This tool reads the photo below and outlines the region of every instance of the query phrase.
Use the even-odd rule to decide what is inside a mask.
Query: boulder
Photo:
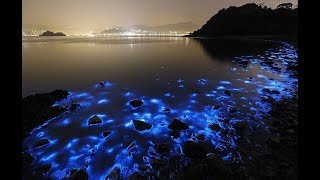
[[[143,121],[137,120],[132,120],[133,122],[134,128],[138,131],[142,131],[151,129],[152,125]]]
[[[174,119],[171,124],[169,124],[168,128],[174,131],[176,130],[178,131],[185,130],[189,129],[189,126],[183,122],[177,119]]]
[[[106,131],[102,133],[103,137],[105,137],[105,138],[109,136],[111,133],[110,131]]]
[[[224,93],[225,94],[228,96],[231,96],[231,92],[229,90],[225,90]]]
[[[88,125],[91,125],[98,124],[102,123],[102,120],[99,116],[95,115],[91,117],[88,121]]]
[[[143,105],[143,101],[140,99],[136,99],[131,101],[130,100],[130,104],[133,108],[137,108],[142,106]]]

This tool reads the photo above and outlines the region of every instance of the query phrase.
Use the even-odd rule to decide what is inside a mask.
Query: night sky
[[[265,2],[264,4],[272,8],[276,7],[279,3],[290,2],[296,5],[299,0],[211,0],[129,0],[22,0],[22,24],[41,25],[53,27],[53,30],[62,30],[67,28],[72,29],[77,33],[86,33],[92,31],[98,31],[113,27],[122,26],[127,26],[141,24],[154,26],[168,24],[191,21],[200,27],[211,17],[221,9],[234,5],[237,6],[252,2],[259,4]]]

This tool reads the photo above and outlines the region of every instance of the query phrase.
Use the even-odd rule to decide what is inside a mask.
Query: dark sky
[[[298,0],[22,0],[22,20],[23,24],[45,25],[58,29],[70,27],[82,33],[91,31],[95,31],[117,26],[126,26],[138,24],[153,25],[159,25],[182,22],[191,21],[200,26],[204,24],[210,17],[217,13],[220,9],[228,7],[232,5],[237,6],[252,2],[257,3],[262,3],[273,8],[283,2],[290,2],[296,5]]]

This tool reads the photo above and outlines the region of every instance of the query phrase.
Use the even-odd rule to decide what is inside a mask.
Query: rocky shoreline
[[[188,141],[184,143],[183,150],[187,160],[181,162],[181,155],[170,155],[170,147],[165,143],[156,145],[156,153],[160,156],[151,160],[152,169],[144,173],[133,173],[128,179],[140,179],[157,178],[164,179],[168,178],[183,179],[212,179],[210,178],[221,179],[225,178],[232,179],[244,179],[268,177],[272,178],[275,177],[297,179],[297,145],[298,119],[298,99],[296,94],[293,98],[276,101],[271,98],[267,101],[272,107],[268,116],[264,117],[264,121],[268,123],[270,129],[258,129],[252,130],[245,124],[241,124],[235,125],[236,133],[241,137],[236,141],[237,146],[235,150],[242,154],[241,161],[237,160],[225,161],[218,154],[212,153],[216,150],[209,145],[198,141]],[[66,108],[52,106],[53,102],[67,97],[67,91],[61,90],[57,90],[53,92],[28,97],[23,100],[25,109],[23,114],[24,124],[28,125],[24,127],[25,133],[45,122],[46,120],[70,110],[71,106]],[[23,163],[24,167],[28,167],[35,158],[29,154],[23,152]],[[82,170],[73,170],[73,176],[69,176],[69,179],[76,179],[89,176]],[[120,178],[120,171],[115,170],[109,175]],[[25,122],[36,116],[40,117],[39,121],[32,121],[32,123]],[[40,100],[45,100],[41,106],[35,106]],[[44,167],[37,170],[42,172],[49,168]],[[139,169],[148,169],[151,167],[139,167]],[[262,140],[257,141],[257,136],[260,136]],[[37,176],[42,176],[40,172]],[[200,136],[197,140],[201,140]]]

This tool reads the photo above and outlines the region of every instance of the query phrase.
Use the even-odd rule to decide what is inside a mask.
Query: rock
[[[22,101],[22,112],[23,126],[22,124],[23,139],[29,136],[29,133],[35,128],[43,124],[49,120],[47,119],[51,119],[58,116],[67,111],[67,108],[58,106],[52,106],[58,101],[60,101],[68,97],[69,95],[68,91],[64,90],[55,90],[55,91],[48,93],[37,94],[28,96],[23,98]]]
[[[199,134],[195,137],[200,141],[205,141],[205,139],[206,139],[204,134]]]
[[[130,105],[135,108],[141,107],[143,105],[143,101],[140,99],[137,99],[130,101]]]
[[[275,148],[279,148],[280,146],[280,140],[279,139],[274,137],[269,137],[271,138],[268,138],[266,142],[270,147]]]
[[[76,103],[72,103],[69,109],[69,110],[73,112],[74,111],[78,109],[79,109],[80,105],[81,104]]]
[[[112,133],[109,131],[105,131],[104,133],[103,131],[103,135],[102,133],[103,137],[107,138],[105,137],[107,137]]]
[[[91,125],[98,124],[102,123],[102,120],[99,116],[95,115],[91,117],[88,121],[88,125]]]
[[[120,176],[120,168],[116,167],[115,168],[114,167],[106,177],[105,180],[120,180],[121,179]]]
[[[215,110],[219,110],[220,108],[221,107],[217,105],[213,107]]]
[[[141,180],[142,178],[142,176],[139,172],[135,172],[131,174],[128,178],[128,180]]]
[[[233,126],[236,130],[244,130],[247,126],[248,125],[247,122],[243,121],[238,121],[240,122],[236,122]]]
[[[213,130],[216,131],[221,131],[222,129],[219,124],[209,124],[208,127]]]
[[[242,60],[238,62],[238,65],[242,67],[247,67],[247,66],[249,62],[248,60]]]
[[[48,170],[49,172],[52,167],[52,164],[46,164],[42,166],[41,166],[35,169],[38,171],[42,172],[43,174],[47,174],[48,172]]]
[[[143,121],[137,120],[132,120],[134,125],[135,130],[140,131],[147,130],[151,129],[152,125]]]
[[[271,97],[266,97],[268,98],[264,97],[261,97],[261,101],[269,103],[274,103],[275,101],[275,99]]]
[[[67,36],[61,32],[59,32],[55,33],[50,31],[47,31],[38,36]]]
[[[22,156],[23,167],[25,167],[31,165],[35,158],[31,154],[27,153],[23,153]]]
[[[90,179],[88,177],[88,175],[85,170],[81,169],[80,170],[74,169],[73,168],[70,172],[70,174],[68,178],[66,179],[71,180],[86,180]]]
[[[171,113],[171,110],[169,108],[165,108],[163,111],[166,113]]]
[[[175,139],[179,137],[180,136],[180,132],[181,131],[175,130],[170,132],[170,136],[171,136]]]
[[[169,124],[168,128],[172,130],[176,130],[178,131],[185,130],[189,129],[189,126],[183,122],[177,119],[174,119],[171,124]]]
[[[274,62],[270,60],[269,60],[262,61],[263,64],[268,65],[273,65],[274,63]]]
[[[225,90],[224,93],[225,94],[228,96],[231,96],[231,92],[229,90]]]
[[[280,94],[280,92],[276,90],[271,90],[267,88],[265,88],[261,90],[263,91],[270,94]]]
[[[170,152],[170,147],[169,145],[165,143],[160,143],[162,144],[157,144],[155,147],[156,152],[162,155],[168,155]]]
[[[152,168],[157,169],[161,168],[162,166],[163,168],[164,162],[160,159],[151,159],[150,164],[152,167]]]
[[[195,158],[205,158],[208,153],[208,152],[204,146],[205,145],[192,141],[186,141],[183,145],[183,151],[186,157]]]
[[[234,113],[238,110],[236,109],[238,108],[230,106],[226,109],[228,109],[228,112],[233,113]]]
[[[143,165],[139,165],[138,169],[141,171],[143,171],[143,172],[149,169],[150,167],[151,166]]]
[[[46,145],[47,144],[51,142],[47,139],[45,138],[44,138],[42,139],[41,139],[34,144],[34,146],[35,148]]]

